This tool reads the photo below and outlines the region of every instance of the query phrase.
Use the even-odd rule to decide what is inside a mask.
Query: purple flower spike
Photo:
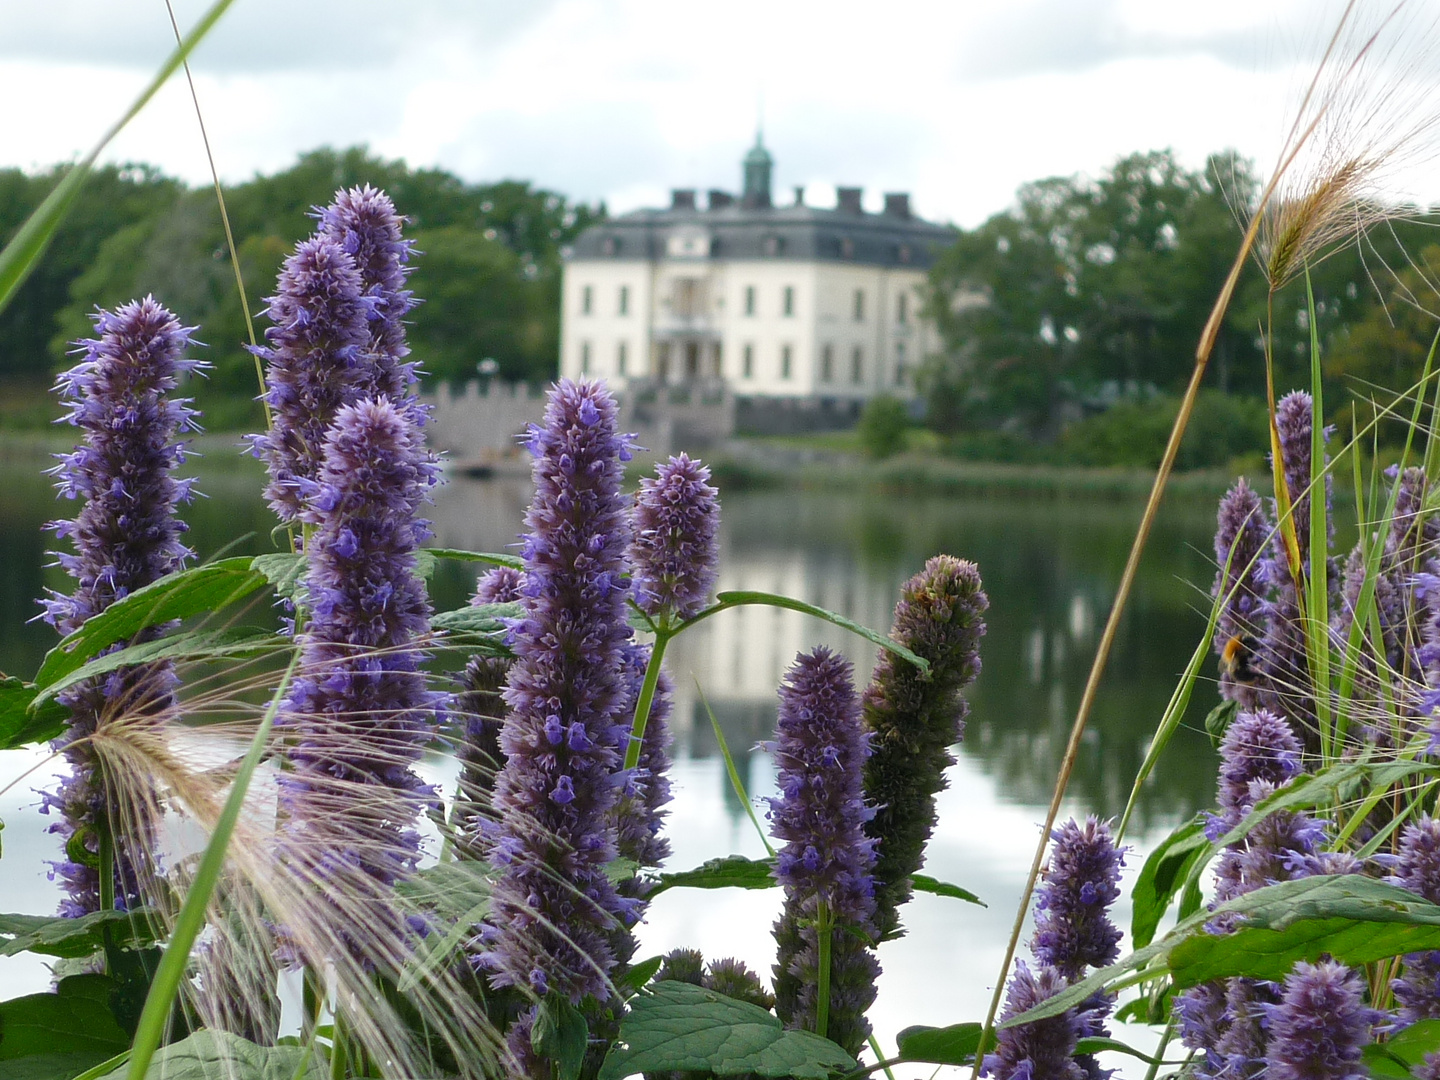
[[[1263,555],[1271,528],[1259,497],[1241,477],[1220,502],[1215,543],[1217,573],[1211,596],[1229,599],[1221,607],[1214,637],[1214,648],[1217,655],[1223,655],[1227,644],[1238,636],[1250,650],[1255,647],[1263,633],[1263,607],[1265,591],[1261,582],[1265,561]],[[1221,678],[1221,695],[1253,707],[1253,688],[1236,680],[1232,671],[1224,671]]]
[[[898,908],[911,896],[910,878],[924,863],[924,848],[936,822],[935,795],[945,787],[944,770],[955,762],[949,748],[962,738],[968,706],[959,694],[980,672],[979,646],[986,629],[983,616],[989,604],[976,564],[940,554],[902,586],[890,636],[931,663],[928,674],[890,652],[882,650],[863,698],[864,725],[872,735],[872,753],[865,765],[864,792],[875,813],[865,826],[865,834],[876,843],[876,923],[883,940],[899,934]]]
[[[1440,902],[1440,822],[1428,815],[1424,816],[1406,826],[1402,833],[1394,882],[1433,903]],[[1440,950],[1405,955],[1403,973],[1391,983],[1399,1011],[1399,1018],[1405,1025],[1424,1019],[1440,1019]]]
[[[576,1004],[589,994],[604,999],[615,958],[610,935],[633,918],[630,908],[607,877],[604,866],[616,855],[612,811],[618,794],[614,775],[620,763],[618,711],[625,695],[622,649],[630,636],[626,615],[625,553],[629,540],[626,500],[620,489],[627,442],[618,432],[616,403],[599,383],[561,380],[550,394],[543,426],[530,432],[536,491],[526,519],[529,532],[524,541],[526,615],[511,630],[515,659],[504,696],[509,709],[500,738],[505,762],[496,784],[495,803],[501,821],[490,857],[501,873],[492,894],[489,964],[494,984],[557,992]],[[566,778],[571,796],[563,802],[552,796]],[[563,736],[552,742],[551,728]]]
[[[1058,1015],[1023,1025],[998,1029],[995,1051],[984,1056],[981,1074],[994,1080],[1085,1080],[1085,1070],[1074,1059],[1075,1046],[1080,1035],[1080,1018],[1073,1009]],[[1008,1020],[1042,1003],[1067,987],[1064,978],[1052,968],[1042,968],[1033,973],[1023,962],[1017,961],[1000,1020]]]
[[[718,491],[708,483],[711,470],[683,453],[658,466],[655,477],[642,478],[635,504],[631,557],[637,604],[649,615],[659,618],[665,612],[673,622],[690,618],[704,607],[716,579],[716,539],[719,517]]]
[[[781,685],[776,747],[778,798],[772,799],[770,813],[776,838],[786,841],[778,856],[775,874],[785,891],[784,910],[774,929],[778,947],[774,977],[777,1015],[792,1028],[818,1030],[817,981],[820,942],[815,923],[823,902],[831,921],[830,998],[825,1036],[855,1054],[871,1030],[864,1014],[874,999],[879,967],[869,943],[874,941],[873,841],[864,836],[863,825],[867,815],[860,782],[870,740],[861,727],[849,661],[823,647],[798,657]]]
[[[181,567],[192,554],[179,540],[187,527],[176,516],[177,505],[190,499],[189,482],[172,476],[186,454],[176,435],[197,427],[187,401],[168,397],[185,374],[207,366],[183,356],[192,343],[189,330],[151,297],[94,316],[97,338],[80,342],[85,358],[57,380],[68,414],[65,420],[81,430],[84,441],[51,470],[61,495],[84,500],[76,519],[50,524],[57,536],[70,538],[76,552],[56,556],[76,584],[72,595],[53,593],[43,602],[45,619],[66,635],[115,601]],[[72,767],[56,793],[43,795],[43,811],[56,810],[62,819],[50,828],[65,839],[68,858],[54,867],[68,894],[60,909],[61,915],[79,916],[99,909],[99,830],[110,830],[115,841],[116,901],[127,909],[139,902],[138,877],[150,868],[151,822],[133,821],[131,835],[120,835],[114,826],[123,819],[100,771],[96,752],[88,739],[106,719],[157,717],[172,706],[175,678],[168,663],[121,670],[63,692],[59,698],[71,711],[68,731],[54,742]],[[166,628],[151,626],[128,643],[152,640]]]
[[[307,580],[310,616],[302,637],[302,665],[281,712],[296,733],[292,771],[280,779],[296,858],[313,859],[318,852],[345,879],[335,887],[363,891],[369,881],[389,885],[413,870],[418,855],[417,816],[434,795],[412,770],[434,731],[439,697],[426,689],[417,640],[428,633],[430,608],[424,585],[416,572],[416,552],[430,530],[417,514],[439,475],[410,415],[384,398],[341,408],[326,440],[323,463],[304,520],[313,526]],[[354,807],[356,784],[367,786],[371,805]]]
[[[1308,557],[1310,538],[1310,492],[1312,465],[1313,405],[1311,395],[1304,391],[1294,391],[1282,398],[1276,407],[1276,423],[1283,460],[1283,472],[1288,494],[1292,504],[1292,516],[1299,548],[1302,567],[1308,572]],[[1333,533],[1333,518],[1328,514],[1332,492],[1332,474],[1327,471],[1324,478],[1324,494],[1327,511],[1327,526]],[[1275,543],[1277,558],[1284,562],[1283,542],[1277,531]],[[1328,430],[1323,434],[1328,442]]]
[[[364,295],[372,301],[368,349],[372,366],[370,378],[361,391],[368,396],[387,395],[393,402],[410,404],[415,394],[415,365],[404,360],[409,354],[403,317],[418,304],[405,285],[414,246],[401,235],[405,219],[398,214],[388,194],[368,185],[337,192],[331,204],[319,213],[319,235],[338,243],[352,258],[360,276]]]
[[[1217,801],[1221,812],[1219,823],[1210,829],[1214,839],[1240,822],[1253,804],[1252,785],[1259,781],[1276,788],[1299,775],[1301,747],[1290,726],[1283,718],[1264,710],[1251,713],[1240,713],[1227,731],[1221,746]]]
[[[1361,1080],[1369,1074],[1361,1059],[1361,1050],[1370,1040],[1370,1031],[1381,1015],[1363,1005],[1364,984],[1359,974],[1347,967],[1329,960],[1311,964],[1299,961],[1285,981],[1280,1003],[1269,1012],[1268,1080]]]
[[[318,478],[323,459],[326,433],[341,407],[357,402],[374,383],[367,351],[370,341],[369,320],[374,311],[373,298],[365,296],[362,279],[351,254],[333,239],[322,236],[303,240],[285,263],[266,313],[274,325],[265,332],[267,344],[257,351],[266,364],[267,400],[273,411],[273,429],[250,439],[256,456],[264,458],[271,478],[265,494],[282,522],[293,522],[301,515],[309,488]]]
[[[1107,911],[1118,895],[1124,851],[1116,848],[1109,826],[1090,815],[1082,826],[1071,820],[1053,832],[1054,844],[1042,883],[1036,894],[1035,934],[1031,948],[1038,963],[1054,967],[1070,981],[1078,980],[1087,967],[1103,967],[1118,957],[1121,932],[1110,919]]]

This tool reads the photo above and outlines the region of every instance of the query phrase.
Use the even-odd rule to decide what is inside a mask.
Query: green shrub
[[[1059,456],[1065,463],[1092,466],[1126,466],[1153,469],[1159,464],[1179,407],[1179,399],[1163,395],[1144,402],[1128,401],[1116,405],[1102,413],[1070,425],[1059,440]],[[1266,445],[1266,411],[1263,401],[1210,391],[1201,391],[1175,463],[1180,470],[1224,466],[1235,457],[1261,449]]]
[[[907,431],[912,426],[906,406],[902,401],[887,395],[881,395],[868,402],[861,415],[857,430],[861,446],[872,456],[878,459],[890,457],[904,449]]]

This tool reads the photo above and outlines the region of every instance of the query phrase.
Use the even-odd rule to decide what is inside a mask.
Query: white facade
[[[864,400],[883,392],[904,398],[913,395],[915,368],[936,345],[933,326],[919,317],[925,273],[920,268],[847,264],[830,260],[775,259],[735,260],[687,255],[684,235],[672,237],[663,256],[655,259],[572,260],[565,265],[562,284],[561,375],[603,378],[619,390],[631,378],[646,377],[670,384],[722,375],[736,394],[778,397],[819,397]]]

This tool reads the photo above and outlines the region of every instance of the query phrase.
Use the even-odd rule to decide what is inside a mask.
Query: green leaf
[[[489,898],[495,875],[494,869],[484,862],[467,860],[435,864],[425,868],[395,886],[396,892],[413,908],[431,913],[439,923],[454,921]]]
[[[1075,1053],[1093,1055],[1105,1052],[1123,1053],[1152,1065],[1177,1064],[1182,1062],[1167,1062],[1147,1054],[1142,1051],[1114,1038],[1093,1036],[1077,1040]]]
[[[542,1000],[532,1031],[532,1043],[537,1053],[554,1061],[557,1067],[555,1072],[556,1080],[577,1080],[584,1060],[588,1039],[588,1026],[584,1016],[569,1000],[553,992]]]
[[[1388,1044],[1371,1043],[1362,1048],[1361,1055],[1369,1076],[1378,1080],[1412,1080],[1412,1072],[1407,1064],[1389,1051]]]
[[[1058,1014],[1096,992],[1170,974],[1175,986],[1183,988],[1212,978],[1234,976],[1279,980],[1300,960],[1314,961],[1324,954],[1353,966],[1406,953],[1440,948],[1440,908],[1405,890],[1358,874],[1309,877],[1265,887],[1183,920],[1165,937],[1096,972],[1031,1009],[998,1025],[1006,1028]],[[1231,914],[1241,917],[1241,928],[1227,935],[1211,935],[1203,929],[1207,923]]]
[[[908,1027],[899,1032],[897,1039],[899,1056],[908,1061],[957,1066],[971,1065],[980,1043],[983,1025],[976,1023],[961,1023],[938,1028],[920,1025]],[[994,1036],[992,1032],[990,1046],[994,1046]]]
[[[251,569],[251,557],[226,558],[168,575],[116,601],[65,638],[45,656],[34,681],[42,690],[116,643],[130,640],[142,629],[175,620],[213,612],[259,589],[266,582],[262,573]]]
[[[777,883],[773,876],[775,862],[774,858],[752,859],[737,854],[710,860],[691,870],[662,873],[650,897],[671,888],[682,887],[705,889],[738,888],[753,890],[775,887]]]
[[[210,661],[231,657],[252,657],[293,647],[294,641],[259,627],[240,626],[181,633],[127,647],[106,654],[77,667],[40,689],[31,705],[32,711],[37,709],[71,686],[118,669],[166,660]]]
[[[299,600],[308,566],[305,555],[289,552],[265,553],[251,558],[250,563],[253,570],[261,574],[277,595],[293,602]]]
[[[760,591],[729,591],[717,594],[716,603],[680,625],[676,633],[723,610],[746,605],[765,605],[791,610],[816,617],[847,630],[899,656],[924,671],[929,671],[929,662],[906,647],[883,634],[855,622],[842,615],[791,597]]]
[[[522,618],[525,610],[520,603],[504,603],[468,606],[435,614],[431,620],[432,629],[492,636],[503,635],[508,629],[506,620]]]
[[[1146,860],[1132,888],[1132,937],[1135,947],[1143,947],[1151,942],[1162,918],[1196,862],[1209,854],[1212,848],[1204,833],[1204,815],[1197,815],[1194,819],[1178,827],[1158,845]]]
[[[831,1073],[855,1070],[856,1062],[842,1048],[810,1031],[786,1031],[776,1017],[755,1005],[731,999],[691,984],[668,981],[656,984],[630,1001],[630,1012],[621,1023],[620,1032],[598,1074],[598,1080],[617,1080],[640,1072],[707,1072],[721,1077],[748,1073],[768,1077],[794,1077],[800,1080],[825,1080]]]
[[[95,1052],[68,1052],[41,1053],[3,1062],[3,1074],[6,1080],[73,1080],[98,1064]],[[100,1064],[115,1059],[113,1054],[110,1058],[99,1059]]]
[[[924,874],[911,874],[911,883],[914,890],[944,897],[959,899],[983,907],[988,907],[976,894],[954,884],[943,882]]]
[[[627,998],[642,989],[658,972],[664,961],[663,956],[654,956],[629,966],[616,981],[616,988]]]
[[[128,1046],[129,1039],[112,1014],[108,1003],[115,984],[106,976],[87,974],[61,979],[54,993],[36,994],[0,1002],[0,1061],[8,1063],[0,1069],[0,1074],[11,1076],[9,1061],[40,1055],[53,1055],[58,1052],[88,1055],[89,1061],[82,1069],[118,1054]]]
[[[105,927],[109,926],[111,943],[119,948],[156,941],[155,929],[149,922],[146,908],[130,912],[110,910],[93,912],[76,918],[0,913],[0,956],[12,956],[26,951],[58,957],[76,958],[90,956],[104,945]]]
[[[518,556],[502,553],[479,553],[460,549],[442,548],[427,548],[422,550],[433,558],[470,562],[475,562],[521,570],[525,568],[524,560]]]
[[[0,680],[0,749],[11,749],[50,740],[64,731],[68,710],[57,702],[52,702],[31,714],[30,708],[37,693],[36,687],[12,676],[2,676]]]
[[[1237,714],[1238,703],[1230,699],[1222,702],[1207,714],[1204,720],[1204,728],[1216,750],[1219,749],[1225,734]]]
[[[328,1073],[320,1056],[312,1053],[306,1063],[306,1050],[298,1046],[263,1047],[228,1032],[204,1029],[157,1051],[144,1074],[145,1080],[265,1080],[321,1080]],[[124,1080],[128,1067],[123,1064],[97,1080]]]

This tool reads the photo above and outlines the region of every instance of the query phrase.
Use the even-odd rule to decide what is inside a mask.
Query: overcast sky
[[[970,226],[1008,205],[1019,183],[1048,175],[1098,171],[1123,152],[1169,146],[1195,166],[1211,151],[1233,145],[1269,165],[1338,0],[827,0],[238,0],[192,61],[221,176],[231,181],[284,168],[305,148],[366,143],[377,153],[449,169],[471,180],[522,178],[617,211],[665,202],[669,187],[738,187],[740,161],[763,115],[765,139],[775,157],[777,198],[804,183],[808,202],[829,205],[835,184],[863,185],[873,207],[884,190],[909,190],[921,214]],[[136,94],[173,44],[163,0],[0,0],[0,165],[39,166],[83,153]],[[149,161],[194,183],[209,177],[184,79],[176,79],[112,145],[108,159]],[[1440,202],[1440,182],[1419,171],[1407,181],[1410,195]],[[197,0],[175,0],[184,27],[207,6]],[[1422,0],[1418,23],[1427,23],[1440,0]],[[1440,79],[1440,60],[1434,52],[1422,77]]]

